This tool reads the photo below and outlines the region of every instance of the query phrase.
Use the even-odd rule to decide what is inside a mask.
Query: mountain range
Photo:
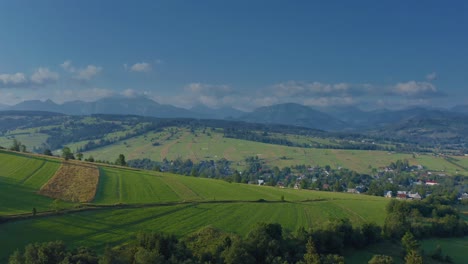
[[[259,123],[291,125],[333,131],[357,131],[382,129],[388,126],[398,125],[404,127],[406,122],[412,122],[419,119],[439,119],[443,118],[468,120],[468,105],[462,105],[449,109],[435,109],[415,107],[399,110],[382,109],[370,111],[365,111],[353,106],[341,107],[314,108],[294,103],[286,103],[257,108],[250,112],[245,112],[229,107],[215,109],[200,105],[187,109],[165,104],[161,104],[146,97],[109,97],[92,102],[74,101],[58,104],[50,100],[43,101],[37,100],[24,101],[13,106],[0,105],[0,110],[44,111],[61,113],[71,115],[112,114],[135,115],[167,118],[226,119]]]

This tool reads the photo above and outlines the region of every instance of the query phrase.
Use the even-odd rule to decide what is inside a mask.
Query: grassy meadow
[[[458,174],[468,174],[466,170],[455,165],[442,158],[427,154],[416,155],[383,151],[324,149],[291,147],[279,145],[268,144],[237,139],[224,138],[222,133],[216,132],[203,133],[199,132],[192,133],[185,129],[179,129],[171,137],[168,130],[161,132],[152,132],[123,141],[117,142],[111,145],[95,149],[84,153],[85,157],[92,155],[95,159],[114,161],[119,153],[126,155],[127,160],[147,158],[157,161],[161,161],[165,158],[169,160],[173,160],[178,158],[191,159],[195,162],[206,160],[215,160],[223,158],[234,162],[234,166],[239,169],[243,168],[245,156],[257,156],[272,166],[282,167],[301,164],[339,167],[343,167],[363,173],[370,173],[372,169],[386,166],[399,159],[406,159],[413,165],[421,165],[431,170],[443,172],[453,175]],[[468,163],[468,157],[456,157],[458,165]],[[159,144],[154,146],[155,141]],[[309,140],[320,140],[313,138]]]
[[[31,212],[33,207],[39,210],[48,210],[52,200],[36,193],[55,173],[60,166],[61,162],[54,160],[47,160],[43,158],[26,156],[20,154],[0,152],[0,184],[1,188],[0,195],[0,214],[13,214]]]
[[[0,237],[9,238],[0,242],[0,262],[15,250],[33,242],[62,240],[71,246],[85,245],[102,249],[107,245],[115,245],[130,240],[139,231],[161,231],[183,236],[209,225],[244,236],[254,224],[261,221],[281,223],[287,231],[294,231],[301,227],[319,226],[331,219],[349,218],[354,224],[359,225],[365,222],[383,223],[385,216],[385,206],[389,200],[381,197],[374,197],[362,195],[276,188],[272,187],[231,183],[225,181],[182,176],[165,173],[100,166],[99,171],[100,176],[95,198],[91,204],[100,205],[129,204],[131,207],[124,208],[100,207],[79,212],[72,212],[61,215],[41,216],[0,224]],[[31,156],[8,152],[0,152],[0,162],[7,165],[2,167],[0,187],[2,188],[0,214],[5,215],[28,212],[35,206],[39,211],[48,210],[52,200],[36,193],[49,180],[60,167],[60,160]]]
[[[187,159],[197,162],[204,160],[215,160],[223,158],[234,162],[234,167],[240,170],[244,169],[244,161],[246,157],[257,156],[265,161],[267,165],[282,167],[301,164],[322,166],[329,165],[334,168],[343,167],[362,173],[370,173],[372,169],[386,166],[399,159],[406,159],[413,165],[421,165],[430,170],[451,175],[461,174],[468,175],[468,157],[455,156],[454,163],[449,162],[442,157],[438,157],[431,154],[422,154],[418,155],[380,151],[329,149],[291,147],[223,137],[222,129],[211,129],[190,131],[188,128],[172,127],[159,132],[150,132],[124,140],[117,141],[110,145],[84,152],[85,157],[93,156],[97,160],[115,161],[119,154],[124,154],[128,160],[147,158],[157,161],[161,161],[165,158],[169,160],[173,160],[178,158]],[[24,129],[12,131],[0,137],[0,146],[9,147],[12,143],[13,138],[18,139],[30,149],[41,146],[47,139],[47,134],[36,133],[36,129]],[[274,134],[270,135],[275,138],[284,138],[300,144],[317,144],[338,145],[339,141],[323,138],[319,138],[296,135]],[[126,134],[135,132],[139,127],[130,127],[126,126],[121,130],[106,134],[103,139],[114,140]],[[88,140],[77,142],[71,142],[67,144],[74,153],[86,144]],[[88,118],[89,124],[96,121],[92,118]],[[60,150],[55,150],[54,154],[60,154]]]
[[[260,202],[256,203],[242,202],[227,203],[223,202],[211,203],[191,203],[168,206],[145,207],[136,209],[107,209],[68,214],[61,216],[24,220],[2,224],[0,228],[0,237],[11,237],[7,244],[1,245],[0,260],[16,249],[22,247],[31,241],[41,241],[62,240],[71,246],[91,246],[101,250],[107,245],[115,245],[130,240],[138,231],[161,231],[174,234],[181,237],[206,226],[212,226],[230,232],[245,235],[256,222],[272,222],[281,223],[286,230],[294,231],[301,227],[306,227],[318,226],[330,219],[349,218],[354,223],[361,223],[365,221],[374,221],[382,225],[384,213],[383,206],[384,201],[366,201],[361,199],[354,202],[359,210],[344,209],[340,200],[333,200],[310,202],[275,202]],[[372,206],[374,213],[369,213],[368,207]]]

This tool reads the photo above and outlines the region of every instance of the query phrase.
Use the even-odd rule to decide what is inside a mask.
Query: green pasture
[[[135,204],[168,202],[209,201],[255,201],[261,199],[269,201],[279,201],[283,195],[286,201],[297,202],[312,200],[324,200],[343,201],[352,205],[353,203],[370,202],[377,204],[383,208],[387,200],[381,197],[368,196],[343,193],[337,193],[306,190],[282,189],[274,187],[242,184],[210,179],[176,175],[175,174],[146,171],[138,171],[118,168],[100,167],[100,181],[96,197],[93,203],[102,204],[118,204],[116,203]],[[360,210],[359,205],[352,210]]]
[[[300,227],[311,227],[320,225],[330,219],[347,217],[354,223],[358,224],[364,221],[375,221],[376,217],[362,219],[351,212],[344,210],[334,201],[315,201],[317,202],[297,203],[288,202],[280,203],[249,203],[245,202],[231,203],[195,203],[134,209],[124,209],[116,210],[108,209],[92,211],[7,223],[0,226],[0,237],[8,237],[8,243],[3,239],[0,246],[0,260],[4,259],[16,249],[21,248],[31,242],[62,240],[71,246],[88,246],[101,250],[107,245],[116,245],[131,240],[138,231],[160,231],[173,234],[182,237],[205,226],[212,226],[226,231],[244,235],[258,222],[269,222],[280,223],[287,231],[295,231]],[[376,215],[383,215],[383,206],[381,212],[375,212]],[[380,202],[373,201],[366,203],[362,200],[364,204]]]
[[[53,176],[55,172],[60,166],[60,162],[53,160],[47,160],[43,158],[34,157],[11,153],[5,153],[0,151],[0,204],[0,214],[12,214],[30,212],[34,206],[39,211],[48,210],[52,200],[48,198],[36,194],[40,187],[47,182],[49,178]]]
[[[243,168],[245,158],[249,156],[257,156],[265,161],[268,165],[282,167],[301,164],[322,166],[329,165],[334,168],[341,167],[364,173],[370,173],[373,168],[385,167],[399,159],[407,159],[413,165],[422,165],[430,170],[444,172],[453,175],[457,173],[468,174],[468,172],[442,158],[431,155],[417,155],[380,151],[355,150],[323,149],[291,147],[228,138],[224,138],[222,134],[217,132],[202,133],[197,130],[195,134],[185,130],[179,129],[172,138],[168,139],[168,132],[150,133],[90,151],[85,153],[85,158],[91,155],[96,159],[114,161],[120,153],[126,155],[127,160],[134,159],[148,158],[153,160],[160,161],[164,159],[173,160],[178,158],[191,159],[195,162],[203,160],[215,160],[223,158],[234,162],[234,166],[239,169]],[[468,163],[468,157],[456,157],[460,164]],[[153,146],[156,141],[161,145]]]
[[[433,239],[425,240],[421,241],[422,247],[424,251],[429,253],[433,251],[439,244],[442,250],[442,254],[451,256],[450,257],[454,259],[454,263],[466,263],[468,254],[468,237],[463,237],[459,238],[445,238]]]
[[[46,142],[47,138],[49,137],[47,134],[31,132],[32,133],[11,134],[4,136],[0,136],[0,146],[2,146],[6,148],[8,148],[13,145],[13,140],[16,139],[26,146],[27,150],[31,151],[34,147],[39,148],[37,147],[41,147],[42,144]]]

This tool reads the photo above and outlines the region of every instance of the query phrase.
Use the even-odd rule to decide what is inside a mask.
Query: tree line
[[[254,225],[245,237],[230,233],[208,226],[183,238],[179,238],[173,235],[159,232],[139,232],[135,238],[121,245],[106,248],[103,253],[99,254],[93,249],[85,247],[70,249],[61,241],[28,244],[23,250],[17,250],[9,257],[9,264],[57,263],[62,264],[123,264],[170,263],[182,263],[186,264],[197,263],[244,263],[313,264],[340,264],[344,263],[343,253],[345,249],[358,250],[362,249],[369,245],[381,242],[386,238],[385,234],[380,227],[372,223],[364,223],[361,227],[353,226],[348,219],[340,219],[330,221],[319,228],[307,230],[303,227],[293,233],[285,230],[280,224],[272,223],[258,223]],[[443,262],[452,263],[451,257],[443,254],[439,246],[427,255],[421,250],[420,245],[415,236],[410,232],[406,232],[398,241],[403,253],[405,263],[412,264],[423,263],[424,258],[431,258]],[[375,255],[367,262],[371,264],[392,264],[397,256]]]

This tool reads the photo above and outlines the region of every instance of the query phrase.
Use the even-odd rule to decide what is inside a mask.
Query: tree
[[[375,255],[370,259],[372,260],[369,260],[368,264],[393,264],[394,262],[392,257],[385,255]]]
[[[81,161],[83,157],[83,154],[81,153],[77,153],[76,155],[77,159]]]
[[[304,256],[304,258],[305,264],[319,264],[321,263],[319,254],[317,253],[314,242],[313,241],[310,237],[306,245],[306,253]]]
[[[410,224],[406,218],[405,214],[401,212],[395,212],[387,214],[385,221],[384,226],[384,233],[388,238],[395,239],[399,240],[405,233],[407,231],[410,229]]]
[[[34,207],[32,210],[32,215],[35,216],[36,216],[37,212],[37,209]]]
[[[51,156],[53,155],[50,149],[45,149],[43,153],[44,155]]]
[[[74,156],[69,147],[64,147],[62,150],[62,158],[66,159],[64,160],[75,159]]]
[[[89,156],[87,160],[86,161],[90,162],[94,162],[95,161],[93,156]]]
[[[24,262],[24,258],[20,251],[18,250],[17,250],[9,257],[9,261],[8,264],[23,264]]]
[[[406,252],[415,251],[419,251],[420,244],[419,243],[411,232],[406,232],[401,241],[404,248]]]
[[[22,144],[21,143],[21,142],[16,139],[13,139],[13,142],[11,148],[10,146],[10,150],[15,151],[20,151],[20,148]]]
[[[128,165],[127,164],[125,160],[125,156],[122,154],[121,153],[115,162],[115,165],[124,166]]]
[[[324,256],[323,256],[322,260],[322,264],[344,264],[344,257],[336,254],[329,254]]]
[[[423,263],[423,259],[422,256],[416,251],[412,250],[408,252],[408,253],[405,257],[405,264],[421,264]]]
[[[26,146],[23,144],[21,144],[20,147],[20,152],[26,152],[27,150]]]

